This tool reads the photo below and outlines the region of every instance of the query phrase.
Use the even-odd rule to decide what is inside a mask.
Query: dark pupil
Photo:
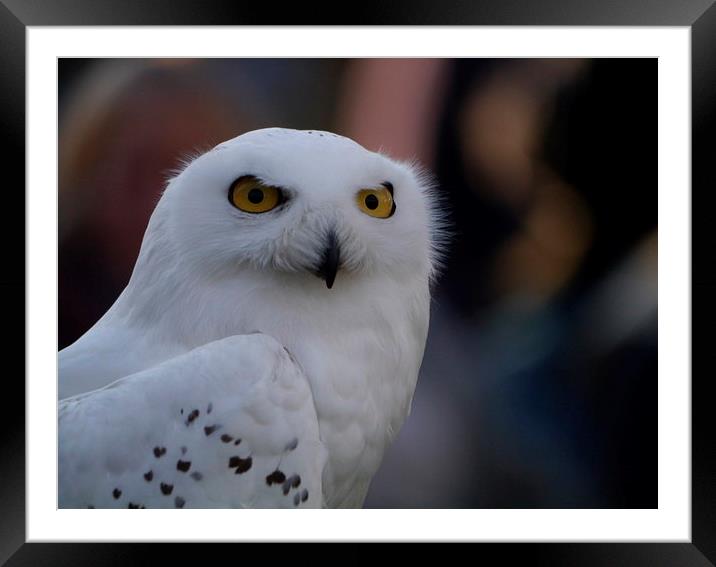
[[[248,196],[248,200],[253,204],[258,204],[262,202],[264,198],[264,192],[260,189],[254,188],[249,191]]]
[[[369,194],[369,195],[365,197],[365,204],[367,208],[371,210],[375,210],[379,206],[379,202],[378,198],[374,195],[373,194]]]

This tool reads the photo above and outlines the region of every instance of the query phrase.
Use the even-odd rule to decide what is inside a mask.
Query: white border
[[[27,315],[27,541],[164,540],[207,541],[320,539],[530,541],[690,541],[690,28],[504,28],[385,28],[235,28],[229,27],[155,28],[45,28],[27,28],[27,208],[28,292]],[[440,57],[658,57],[659,323],[658,403],[659,471],[658,510],[240,510],[147,510],[142,513],[120,510],[56,510],[56,417],[57,209],[57,56],[93,57],[385,56]]]

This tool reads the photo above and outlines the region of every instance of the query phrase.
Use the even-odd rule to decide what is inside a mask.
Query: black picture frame
[[[0,455],[0,562],[9,565],[91,565],[136,563],[160,547],[143,544],[25,544],[25,497],[24,386],[19,373],[24,371],[25,248],[17,245],[18,234],[24,234],[24,192],[19,190],[25,183],[25,42],[26,26],[99,25],[266,25],[301,24],[352,25],[453,25],[690,26],[692,46],[692,415],[692,538],[690,543],[495,544],[481,547],[479,553],[498,552],[501,562],[518,556],[529,558],[530,564],[659,565],[707,565],[716,563],[716,430],[711,419],[710,375],[706,370],[713,357],[708,324],[715,314],[716,264],[706,196],[716,187],[713,148],[716,135],[716,7],[713,0],[497,0],[486,2],[406,0],[390,2],[363,2],[352,5],[321,5],[319,22],[305,4],[283,4],[280,12],[264,3],[210,2],[195,0],[155,0],[151,2],[107,0],[0,0],[0,67],[3,78],[0,93],[0,120],[4,170],[12,172],[12,185],[4,187],[4,211],[14,211],[1,224],[4,268],[0,281],[2,309],[9,332],[3,340],[4,349],[18,364],[18,372],[5,371]],[[184,545],[180,551],[184,560],[191,560],[191,552]],[[161,545],[161,554],[170,553],[168,546]]]

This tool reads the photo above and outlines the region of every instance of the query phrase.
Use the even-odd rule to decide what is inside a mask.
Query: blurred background
[[[434,293],[430,333],[412,412],[371,486],[366,507],[497,508],[655,508],[657,497],[657,59],[151,59],[59,59],[59,349],[71,344],[109,308],[129,280],[146,224],[169,175],[182,158],[249,130],[271,126],[331,130],[400,159],[416,158],[434,172],[448,204],[455,234],[447,265]]]

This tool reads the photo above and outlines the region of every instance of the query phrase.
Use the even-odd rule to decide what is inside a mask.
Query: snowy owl
[[[384,453],[409,412],[428,331],[431,284],[440,252],[441,219],[428,183],[415,167],[369,151],[350,139],[327,132],[272,128],[245,133],[194,159],[169,182],[150,219],[130,282],[111,308],[84,336],[59,353],[59,506],[74,508],[360,507]]]

